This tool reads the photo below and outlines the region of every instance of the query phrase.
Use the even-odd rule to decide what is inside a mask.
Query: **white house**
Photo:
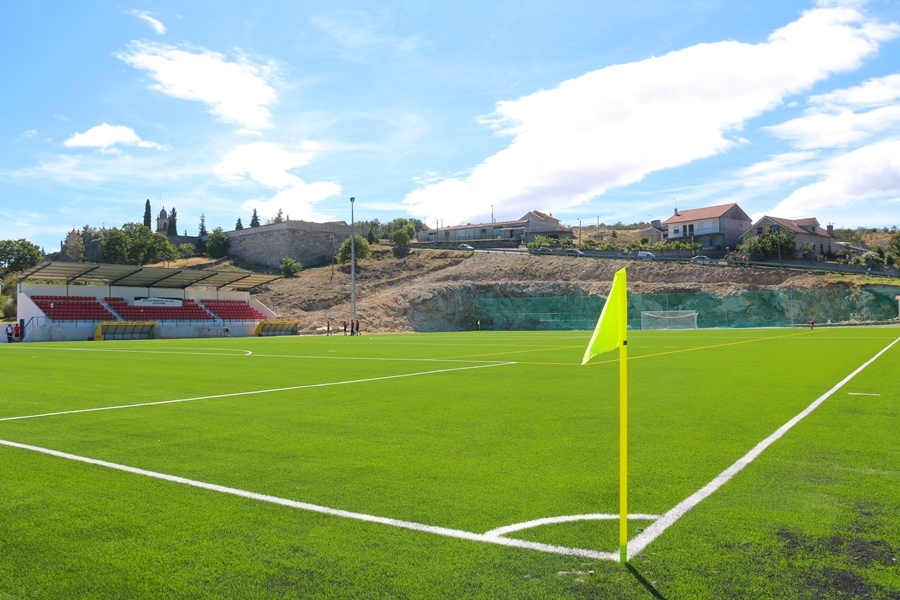
[[[507,239],[515,239],[530,243],[538,235],[553,239],[564,239],[574,237],[571,228],[567,227],[551,215],[536,211],[530,211],[518,220],[476,224],[470,224],[420,231],[417,236],[419,242],[464,242],[478,240]]]
[[[668,241],[681,240],[690,241],[701,244],[701,248],[723,250],[727,248],[735,248],[740,242],[740,237],[750,226],[752,222],[750,217],[735,203],[695,209],[681,210],[675,209],[675,214],[661,224],[668,229]]]

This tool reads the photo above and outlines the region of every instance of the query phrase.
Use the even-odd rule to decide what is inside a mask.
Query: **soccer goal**
[[[698,329],[697,320],[698,312],[691,310],[674,310],[672,311],[641,311],[641,324],[643,330],[674,329]]]

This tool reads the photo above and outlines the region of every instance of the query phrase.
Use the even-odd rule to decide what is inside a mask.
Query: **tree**
[[[229,247],[230,240],[221,227],[217,227],[209,235],[206,242],[206,250],[210,257],[215,258],[221,258],[227,255]]]
[[[103,236],[100,230],[87,224],[82,227],[82,239],[85,244],[90,242],[94,240],[101,239]]]
[[[10,272],[20,272],[38,264],[42,258],[42,253],[39,247],[24,239],[16,240],[0,240],[0,275]]]
[[[257,214],[257,209],[255,208],[254,207],[251,220],[250,225],[251,228],[260,226],[260,222],[259,218]]]
[[[549,248],[551,244],[550,239],[544,236],[536,235],[533,241],[526,246],[530,249]]]
[[[900,231],[896,231],[898,232],[893,233],[889,240],[888,252],[898,258],[900,258]]]
[[[851,260],[851,264],[859,264],[871,268],[880,267],[884,264],[880,256],[875,251],[869,251]]]
[[[130,264],[139,265],[162,261],[170,261],[176,259],[179,253],[164,234],[158,232],[154,233],[142,224],[136,223],[125,223],[121,229],[113,228],[109,233],[107,237],[100,245],[100,257],[103,262],[114,264]]]
[[[208,235],[208,232],[206,228],[205,219],[205,213],[201,213],[201,218],[199,224],[199,231],[198,236],[201,237]]]
[[[285,221],[283,216],[282,209],[279,208],[277,213],[275,217],[267,219],[267,224],[275,224],[280,223]]]
[[[122,228],[127,238],[126,264],[142,265],[152,262],[155,255],[153,251],[153,234],[150,229],[138,223],[125,223]]]
[[[374,228],[370,225],[367,236],[367,240],[370,244],[374,244],[377,242],[377,238],[375,234]]]
[[[280,264],[281,272],[285,277],[292,277],[302,270],[302,264],[295,259],[286,256],[282,259]]]
[[[144,226],[150,229],[152,221],[151,208],[150,201],[148,198],[145,203],[145,208],[144,212],[143,221]]]
[[[85,245],[82,236],[74,236],[71,242],[67,245],[66,256],[71,262],[83,262],[85,254]]]
[[[153,262],[160,261],[165,262],[167,266],[171,262],[179,258],[180,254],[179,250],[169,242],[168,238],[162,233],[157,232],[153,234],[151,245],[153,255],[151,259]]]
[[[355,254],[357,261],[371,257],[371,249],[366,239],[362,236],[354,233],[353,238],[355,246]],[[338,253],[338,262],[342,264],[350,262],[351,256],[351,238],[347,237],[342,243]]]
[[[186,259],[194,254],[195,248],[193,244],[185,242],[186,243],[179,244],[177,248],[180,258]]]
[[[177,237],[178,233],[177,226],[177,215],[175,207],[172,208],[169,214],[169,220],[167,230],[167,235]]]
[[[407,228],[400,228],[393,232],[391,239],[393,243],[398,247],[405,246],[409,243],[410,237]]]
[[[235,230],[241,230],[244,228],[240,218],[240,216],[237,220],[235,227]]]
[[[101,260],[106,263],[113,264],[128,264],[128,237],[122,229],[112,228],[108,233],[107,237],[100,243],[99,252]]]

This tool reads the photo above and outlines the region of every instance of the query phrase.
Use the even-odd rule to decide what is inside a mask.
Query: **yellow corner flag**
[[[627,545],[628,539],[627,524],[627,378],[627,295],[626,270],[623,268],[615,273],[611,290],[584,355],[582,365],[590,361],[595,356],[619,348],[620,420],[620,483],[619,488],[620,496],[619,540],[620,544],[620,562],[624,565],[627,561]]]
[[[590,361],[594,356],[613,350],[626,344],[627,336],[627,305],[626,282],[626,271],[624,267],[615,273],[611,290],[600,316],[583,358],[582,365]]]

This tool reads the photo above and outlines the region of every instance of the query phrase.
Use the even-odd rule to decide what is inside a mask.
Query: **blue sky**
[[[0,240],[24,237],[53,252],[73,225],[114,226],[141,220],[146,198],[154,210],[177,207],[179,230],[195,234],[202,213],[208,228],[232,229],[239,216],[247,226],[254,206],[264,220],[281,210],[292,219],[349,221],[352,195],[357,219],[416,217],[432,226],[514,219],[533,209],[550,212],[568,224],[663,219],[680,209],[736,202],[752,216],[813,217],[839,227],[900,225],[900,4],[895,0],[823,0],[817,1],[646,0],[642,2],[411,0],[389,2],[177,1],[30,0],[0,3]]]

